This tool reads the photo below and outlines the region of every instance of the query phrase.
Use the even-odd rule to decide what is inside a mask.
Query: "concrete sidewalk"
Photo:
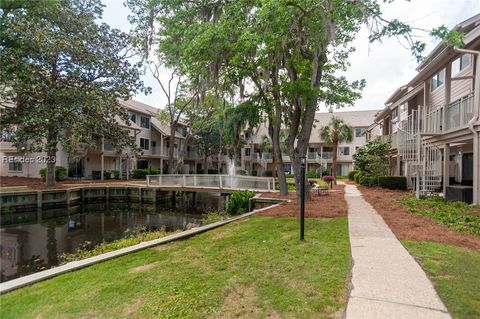
[[[370,319],[381,318],[403,318],[407,319],[436,318],[451,318],[446,308],[438,296],[431,283],[424,272],[397,239],[383,219],[370,204],[365,201],[355,185],[346,185],[345,195],[348,205],[349,232],[353,262],[351,288],[346,314],[346,319],[366,318]]]

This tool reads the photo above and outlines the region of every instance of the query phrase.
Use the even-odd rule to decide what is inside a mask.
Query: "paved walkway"
[[[381,318],[403,318],[408,319],[435,318],[451,318],[446,308],[438,296],[427,276],[413,258],[400,243],[381,217],[372,206],[365,201],[355,185],[346,185],[345,194],[349,209],[349,231],[353,263],[351,290],[346,313],[346,319],[366,318],[370,319]]]

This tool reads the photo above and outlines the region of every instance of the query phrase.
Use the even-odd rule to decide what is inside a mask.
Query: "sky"
[[[418,64],[408,48],[403,44],[399,43],[397,39],[386,39],[380,43],[368,43],[368,31],[366,27],[359,32],[353,45],[357,50],[350,55],[350,67],[344,75],[351,81],[365,79],[366,85],[362,93],[362,98],[356,101],[354,106],[335,111],[372,110],[383,109],[385,101],[390,97],[397,88],[409,82],[416,74],[415,68]],[[415,27],[429,30],[444,24],[450,28],[480,12],[480,0],[398,0],[390,4],[382,5],[383,16],[388,20],[396,18]],[[127,32],[131,29],[127,19],[130,9],[123,7],[123,0],[103,0],[105,6],[103,20],[111,26]],[[166,101],[157,82],[147,71],[143,78],[146,85],[151,87],[153,93],[148,95],[138,95],[133,98],[157,108],[164,106]],[[438,42],[431,38],[425,33],[416,33],[427,45],[426,53],[433,49]],[[167,80],[169,75],[166,69],[162,77]],[[327,111],[323,106],[319,111]]]

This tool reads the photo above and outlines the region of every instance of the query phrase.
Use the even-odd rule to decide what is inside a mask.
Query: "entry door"
[[[473,181],[473,153],[469,153],[467,154],[463,154],[462,159],[462,184],[467,185],[472,185]]]

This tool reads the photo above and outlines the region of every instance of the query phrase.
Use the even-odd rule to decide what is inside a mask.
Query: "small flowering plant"
[[[332,187],[332,183],[334,182],[335,178],[332,176],[324,176],[323,179],[323,181],[329,184],[330,186],[331,189]]]

